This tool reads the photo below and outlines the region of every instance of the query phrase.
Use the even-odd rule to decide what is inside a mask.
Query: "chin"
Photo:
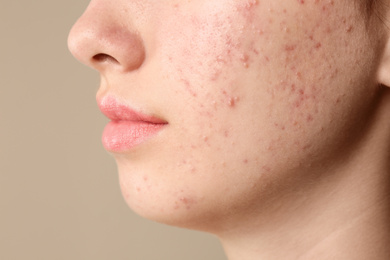
[[[130,209],[143,218],[167,225],[196,230],[208,232],[212,232],[210,223],[212,222],[211,212],[205,213],[207,211],[199,205],[188,205],[192,203],[183,198],[183,205],[179,206],[178,203],[174,202],[170,199],[166,199],[162,198],[167,194],[160,194],[159,199],[157,199],[153,196],[148,198],[144,197],[140,198],[138,195],[129,195],[135,192],[124,191],[122,187],[122,193],[125,200]]]

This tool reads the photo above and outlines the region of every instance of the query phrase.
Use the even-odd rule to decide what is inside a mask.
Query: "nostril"
[[[92,58],[93,61],[101,63],[107,62],[120,64],[119,63],[118,60],[117,60],[113,57],[109,55],[103,53],[99,53],[99,54],[94,55]]]

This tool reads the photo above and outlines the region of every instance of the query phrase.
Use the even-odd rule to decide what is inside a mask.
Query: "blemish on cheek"
[[[193,88],[189,82],[188,80],[184,79],[182,79],[182,81],[185,85],[186,89],[193,97],[197,97],[197,93],[193,90]]]
[[[226,101],[228,106],[232,108],[235,107],[240,100],[241,99],[237,96],[233,96],[229,94],[228,94],[226,90],[223,90],[222,93]]]
[[[228,106],[230,107],[234,107],[239,100],[239,98],[237,97],[229,97],[228,102]]]
[[[240,59],[240,60],[245,68],[249,68],[249,55],[247,54],[241,54]]]
[[[293,44],[289,44],[287,45],[286,45],[284,49],[286,50],[284,51],[291,52],[289,51],[294,51],[295,50],[297,46]]]
[[[185,196],[181,196],[175,201],[174,208],[176,210],[178,210],[184,206],[187,210],[190,210],[197,202],[197,200],[191,197]],[[181,191],[181,193],[184,193],[184,191]]]
[[[322,45],[319,41],[317,44],[316,42],[315,49],[318,49],[322,47]]]
[[[306,117],[307,121],[308,122],[312,122],[314,119],[312,115],[311,114],[307,115],[307,119]]]
[[[209,146],[210,146],[209,139],[209,137],[207,136],[203,136],[201,137],[203,141],[203,142]]]
[[[296,90],[296,88],[295,84],[292,84],[291,87],[291,91],[293,94]]]
[[[278,123],[274,123],[274,126],[279,129],[284,131],[285,130],[285,126]]]
[[[189,210],[195,202],[195,200],[191,198],[185,197],[181,197],[180,199],[180,203],[181,202],[185,205],[187,210]]]
[[[265,165],[261,167],[263,168],[262,169],[267,172],[271,172],[271,168],[269,166]]]
[[[146,174],[143,178],[144,181],[147,182],[148,182],[148,178],[149,179],[147,175]]]
[[[237,10],[243,10],[247,11],[252,9],[255,6],[259,4],[259,1],[257,0],[248,0],[248,1],[241,3],[237,6]]]

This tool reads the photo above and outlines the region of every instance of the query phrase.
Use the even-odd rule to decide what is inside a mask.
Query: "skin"
[[[347,0],[185,0],[141,0],[93,0],[86,11],[73,28],[69,36],[69,48],[76,58],[101,73],[101,86],[97,94],[98,101],[112,95],[130,106],[168,121],[167,127],[153,138],[129,151],[115,154],[123,196],[130,207],[140,215],[164,223],[211,232],[219,236],[230,259],[331,259],[388,259],[390,252],[384,245],[389,244],[388,171],[390,124],[387,114],[390,110],[388,49],[388,33],[382,21],[387,18],[387,10],[382,8],[380,13],[367,10],[362,2]],[[362,231],[368,236],[358,236]]]

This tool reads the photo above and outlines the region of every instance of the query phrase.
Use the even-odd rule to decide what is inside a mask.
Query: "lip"
[[[159,118],[139,112],[120,102],[114,96],[106,96],[99,100],[98,101],[98,105],[102,113],[111,120],[104,129],[102,136],[102,143],[106,150],[113,152],[125,152],[130,150],[135,147],[140,145],[159,133],[167,124],[167,122]]]

